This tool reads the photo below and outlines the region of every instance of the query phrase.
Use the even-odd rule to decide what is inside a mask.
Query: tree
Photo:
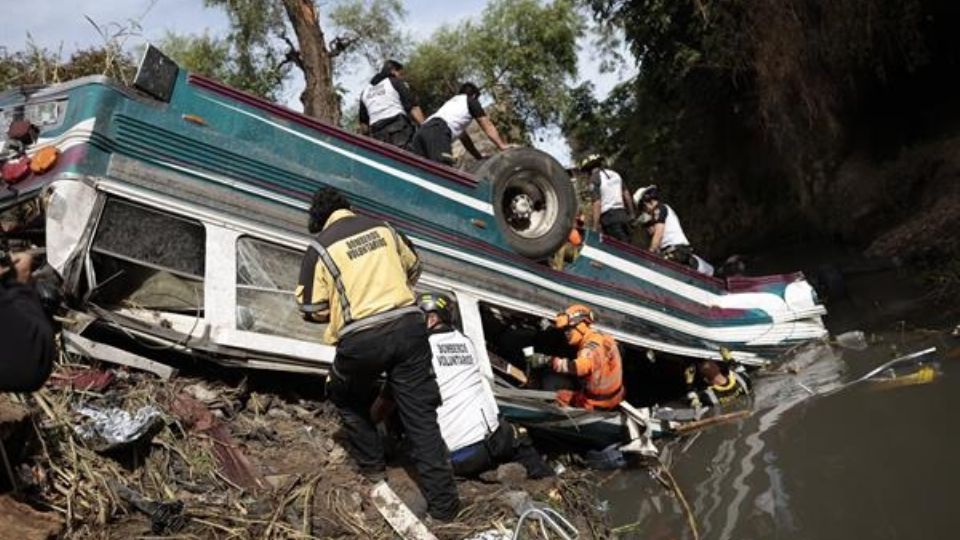
[[[732,0],[727,2],[642,0],[586,0],[599,21],[621,27],[637,62],[638,76],[619,90],[623,93],[593,107],[618,112],[614,116],[597,114],[621,148],[615,165],[628,178],[661,183],[673,203],[690,215],[736,215],[719,223],[687,221],[695,243],[723,251],[732,240],[782,225],[789,228],[805,222],[825,232],[832,218],[845,212],[828,204],[834,174],[858,131],[877,132],[869,123],[855,127],[865,105],[882,100],[884,81],[896,76],[902,79],[926,61],[921,31],[925,17],[920,5],[937,5],[929,0],[782,0]],[[568,121],[565,132],[574,146],[591,140],[598,130],[584,125],[588,116],[579,122]]]
[[[570,82],[577,74],[577,39],[584,33],[584,21],[572,0],[555,0],[546,4],[536,0],[493,0],[484,10],[478,22],[468,20],[452,27],[444,27],[435,32],[430,39],[417,45],[410,57],[407,71],[413,88],[420,95],[422,104],[428,110],[434,110],[454,93],[461,83],[469,79],[491,93],[496,102],[493,116],[499,127],[510,135],[511,140],[526,136],[535,129],[557,122],[567,105]]]
[[[263,62],[252,63],[236,54],[228,38],[213,37],[206,33],[199,35],[181,35],[168,31],[157,43],[158,47],[185,69],[219,80],[231,86],[271,100],[277,99],[283,83],[289,71],[289,64],[270,64]]]
[[[340,100],[334,79],[339,59],[355,50],[365,57],[378,50],[388,51],[398,36],[397,23],[404,15],[398,0],[344,0],[330,12],[333,27],[339,34],[327,43],[315,0],[204,0],[206,5],[221,7],[227,12],[231,26],[229,40],[237,55],[241,75],[245,79],[255,79],[259,62],[278,67],[292,64],[302,72],[306,84],[300,98],[306,114],[333,124],[340,124]],[[288,30],[292,30],[294,38],[289,37]]]

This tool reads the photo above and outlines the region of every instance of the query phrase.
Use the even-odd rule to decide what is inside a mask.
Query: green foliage
[[[282,83],[289,71],[289,65],[275,66],[260,64],[251,70],[249,64],[241,64],[241,55],[236,55],[229,39],[214,37],[205,33],[201,35],[180,35],[168,31],[157,43],[158,47],[185,69],[219,80],[234,87],[271,99],[275,99],[282,87]]]
[[[572,0],[555,0],[547,4],[536,0],[493,0],[485,9],[478,21],[465,21],[453,27],[442,27],[430,39],[416,46],[407,64],[408,76],[427,113],[434,110],[454,93],[462,82],[471,80],[493,95],[496,104],[491,115],[501,129],[514,134],[509,138],[524,137],[533,130],[557,121],[567,106],[570,82],[577,73],[577,39],[584,34],[585,23]]]
[[[37,46],[31,40],[24,51],[11,51],[0,46],[0,91],[16,86],[39,84],[53,84],[89,75],[109,75],[121,81],[131,80],[136,68],[134,61],[130,55],[125,53],[118,55],[113,51],[103,47],[92,47],[76,51],[63,61],[61,54]]]
[[[623,83],[605,102],[597,102],[586,88],[579,89],[563,126],[575,156],[599,150],[616,158],[615,165],[633,185],[657,180],[667,197],[687,214],[710,215],[733,212],[741,204],[740,223],[709,224],[700,230],[692,223],[695,242],[720,245],[743,230],[758,230],[757,225],[805,217],[821,225],[816,193],[822,190],[852,135],[851,123],[867,94],[893,75],[908,73],[926,60],[921,35],[923,0],[787,0],[772,2],[765,0],[585,0],[600,23],[620,27],[637,61],[638,75],[634,81]]]
[[[340,33],[339,40],[348,46],[336,59],[336,68],[341,72],[358,60],[363,60],[373,69],[378,70],[385,59],[406,57],[411,46],[411,37],[401,29],[401,24],[407,13],[400,0],[351,0],[337,3],[330,12],[330,18],[335,28]]]
[[[280,0],[204,0],[204,5],[223,8],[230,20],[230,31],[226,39],[230,52],[227,65],[220,70],[222,79],[231,85],[275,100],[292,63],[302,70],[322,69],[303,62],[294,46],[297,40],[290,35],[286,12]],[[401,0],[339,0],[329,7],[329,15],[333,28],[325,34],[335,36],[323,47],[328,47],[330,68],[335,73],[345,73],[350,65],[361,59],[373,66],[379,66],[385,58],[402,56],[409,47],[409,37],[399,29],[405,14]],[[202,36],[190,38],[197,55],[206,47],[209,52],[219,53],[223,44]]]
[[[182,55],[204,65],[204,71],[213,68],[212,61],[208,62],[198,59],[205,52],[220,54],[226,46],[229,52],[226,63],[218,70],[220,78],[225,82],[238,88],[269,99],[275,99],[288,72],[289,66],[283,61],[286,57],[285,45],[277,40],[277,36],[285,35],[285,21],[282,7],[277,0],[204,0],[205,6],[222,8],[228,16],[230,30],[225,39],[221,40],[202,36],[191,36],[175,37],[172,45],[182,47]]]

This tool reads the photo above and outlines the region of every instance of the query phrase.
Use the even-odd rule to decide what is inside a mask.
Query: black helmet
[[[453,323],[453,301],[445,294],[433,292],[418,294],[417,301],[417,306],[425,313],[436,313],[442,322],[449,325]]]

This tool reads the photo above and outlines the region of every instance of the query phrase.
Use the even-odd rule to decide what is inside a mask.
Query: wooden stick
[[[718,424],[728,422],[747,417],[751,414],[751,411],[744,410],[720,415],[700,420],[683,423],[676,427],[675,430],[678,433],[685,433]]]

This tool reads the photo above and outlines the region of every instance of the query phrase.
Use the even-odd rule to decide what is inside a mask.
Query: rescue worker
[[[740,399],[749,399],[751,395],[751,384],[744,368],[734,363],[728,349],[721,349],[721,362],[707,359],[700,361],[695,366],[691,365],[686,372],[686,380],[691,389],[687,396],[693,408],[726,406]],[[694,370],[699,374],[701,385],[697,390],[693,389],[695,383]]]
[[[569,234],[566,242],[553,255],[550,260],[550,267],[555,270],[562,270],[566,264],[573,262],[579,254],[583,243],[582,231],[584,226],[584,220],[582,215],[578,214],[574,221],[574,225]]]
[[[593,328],[596,318],[591,309],[583,305],[573,304],[555,317],[555,326],[564,332],[568,343],[577,348],[576,359],[556,358],[552,359],[552,370],[558,373],[576,375],[581,381],[581,390],[557,390],[556,400],[559,404],[588,409],[615,410],[624,397],[624,388],[622,382],[622,363],[618,345],[612,337],[602,333]]]
[[[360,94],[359,117],[361,132],[381,141],[403,148],[408,147],[416,130],[414,122],[418,125],[424,122],[424,116],[415,97],[404,80],[403,65],[394,60],[387,60],[379,73],[374,76]]]
[[[295,297],[306,320],[326,324],[324,342],[336,346],[336,353],[326,392],[338,410],[351,454],[362,472],[372,480],[382,479],[386,468],[383,444],[370,417],[370,408],[376,395],[372,387],[384,371],[412,446],[412,455],[431,516],[439,520],[451,520],[456,516],[460,504],[447,451],[437,423],[436,409],[441,401],[431,362],[431,352],[422,313],[416,306],[412,286],[420,275],[420,262],[410,241],[387,223],[353,213],[347,201],[336,189],[325,187],[317,191],[312,200],[308,229],[315,236],[304,257]]]
[[[31,392],[39,389],[50,375],[57,353],[54,328],[45,311],[39,295],[31,283],[32,257],[25,253],[9,255],[5,250],[0,252],[0,341],[3,345],[0,354],[0,392]]]
[[[444,294],[430,292],[418,295],[417,305],[426,315],[426,322],[442,404],[436,412],[442,436],[451,454],[451,460],[455,474],[466,477],[474,477],[503,463],[514,461],[522,464],[531,478],[541,478],[554,475],[551,468],[545,464],[528,439],[500,415],[490,383],[483,375],[474,346],[470,339],[453,326],[455,306],[452,300]],[[380,394],[384,401],[389,400],[389,395]]]
[[[468,82],[461,85],[457,95],[447,101],[421,125],[413,139],[412,150],[423,157],[442,163],[449,164],[453,163],[452,150],[453,139],[459,139],[467,151],[478,160],[484,157],[477,149],[466,130],[471,121],[476,120],[487,137],[502,151],[507,149],[508,145],[502,140],[496,127],[486,114],[478,100],[480,92],[475,84]]]
[[[665,258],[694,268],[698,267],[693,251],[683,230],[676,212],[669,206],[659,200],[659,188],[654,184],[637,190],[634,195],[634,199],[641,208],[642,212],[641,221],[651,238],[648,251],[661,255]]]
[[[580,166],[581,170],[589,175],[589,183],[593,197],[592,209],[594,226],[604,234],[623,242],[629,242],[631,234],[630,222],[635,214],[634,201],[623,182],[621,175],[611,169],[604,167],[604,160],[601,155],[593,154],[584,159]]]

